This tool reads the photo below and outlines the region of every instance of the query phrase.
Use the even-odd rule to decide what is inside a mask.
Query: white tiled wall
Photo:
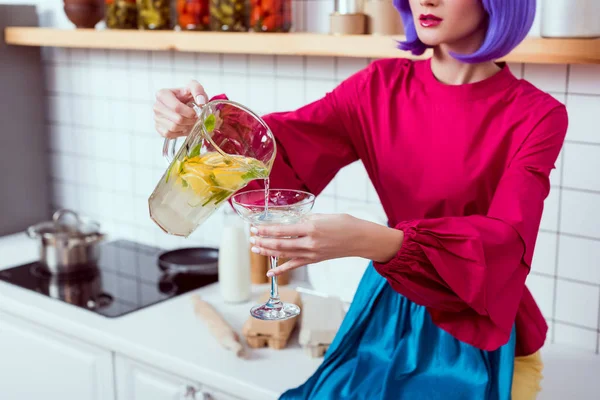
[[[223,212],[214,216],[188,241],[167,237],[149,220],[146,200],[166,166],[160,155],[162,141],[154,131],[151,108],[155,91],[163,87],[181,86],[193,77],[203,83],[210,95],[223,92],[261,113],[291,109],[318,98],[348,76],[368,64],[368,59],[257,56],[155,52],[93,51],[56,49],[44,53],[46,57],[48,115],[47,122],[51,142],[52,166],[48,173],[54,188],[54,205],[72,207],[99,219],[109,232],[166,247],[199,243],[217,246],[221,227],[226,217]],[[568,105],[570,124],[567,141],[552,177],[552,192],[547,200],[529,285],[551,326],[551,340],[598,352],[600,336],[600,126],[600,66],[558,65],[518,65],[510,65],[516,75],[522,76]],[[354,164],[341,172],[318,199],[315,212],[345,212],[365,207],[381,215],[381,206],[362,166]],[[334,2],[310,0],[294,2],[296,26],[301,30],[327,31],[326,16]],[[43,24],[69,26],[60,9],[60,0],[43,1]]]

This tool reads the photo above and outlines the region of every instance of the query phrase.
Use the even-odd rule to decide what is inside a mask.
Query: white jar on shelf
[[[600,0],[546,0],[542,3],[541,32],[541,36],[549,38],[600,38]]]

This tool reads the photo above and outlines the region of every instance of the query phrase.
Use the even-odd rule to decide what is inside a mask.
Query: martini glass
[[[253,190],[234,195],[232,199],[233,207],[240,217],[254,226],[261,225],[285,225],[298,223],[311,211],[316,197],[309,193],[301,191],[281,189],[269,189],[266,195],[265,190]],[[264,304],[254,306],[250,312],[253,317],[262,320],[284,320],[300,315],[300,309],[296,304],[285,303],[280,300],[278,291],[277,276],[272,276],[271,281],[271,288],[270,299]],[[271,256],[270,261],[270,269],[277,267],[278,258]]]

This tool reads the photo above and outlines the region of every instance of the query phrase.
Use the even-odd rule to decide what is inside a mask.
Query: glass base
[[[280,301],[273,301],[269,300],[267,303],[255,306],[251,309],[250,314],[255,318],[262,320],[272,321],[281,320],[286,320],[294,317],[300,315],[300,309],[297,305],[289,303],[284,303]]]

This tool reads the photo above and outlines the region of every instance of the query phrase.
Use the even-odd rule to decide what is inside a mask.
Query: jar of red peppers
[[[253,31],[258,32],[290,32],[292,21],[291,0],[250,0],[250,26]]]
[[[210,15],[209,10],[209,0],[177,0],[176,6],[177,12],[178,24],[182,30],[207,30],[209,26]]]
[[[106,9],[105,18],[107,28],[112,29],[137,29],[137,9],[136,0],[105,0],[105,5]]]

